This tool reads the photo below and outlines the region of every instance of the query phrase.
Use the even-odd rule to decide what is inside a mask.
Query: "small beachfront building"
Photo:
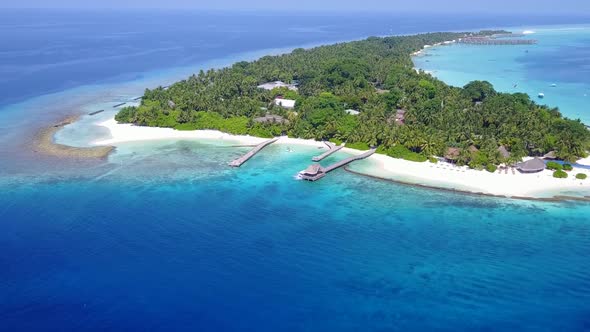
[[[294,100],[286,99],[278,97],[276,99],[275,97],[274,104],[277,106],[284,107],[282,108],[289,109],[294,109],[295,107],[296,101]]]
[[[268,90],[272,90],[276,88],[286,88],[293,91],[297,91],[298,89],[296,85],[294,84],[288,84],[281,81],[277,81],[273,82],[269,82],[256,86],[260,89]]]
[[[550,151],[550,152],[544,155],[543,158],[546,159],[553,160],[557,159],[556,152],[554,151]]]
[[[537,173],[543,171],[546,167],[544,161],[539,158],[535,157],[535,158],[517,164],[516,167],[521,173]]]
[[[456,162],[461,152],[462,151],[458,148],[453,147],[449,147],[446,152],[445,156],[444,157],[447,162],[454,163]]]

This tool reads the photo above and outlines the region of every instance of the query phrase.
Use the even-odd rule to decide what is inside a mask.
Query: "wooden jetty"
[[[457,42],[462,44],[485,45],[532,45],[537,43],[537,40],[527,39],[497,39],[486,37],[468,37],[466,38],[460,38]]]
[[[120,103],[113,106],[113,108],[117,108],[126,104],[126,102],[122,102],[124,103]]]
[[[309,181],[316,181],[324,177],[328,173],[334,170],[344,166],[352,162],[363,159],[367,158],[375,153],[376,149],[372,149],[359,155],[349,157],[324,168],[318,164],[313,164],[305,170],[299,173],[302,179]]]
[[[229,166],[234,167],[239,167],[241,166],[247,161],[264,148],[280,139],[278,137],[266,141],[261,143],[255,147],[247,153],[241,157],[229,163]]]
[[[90,116],[93,116],[98,114],[104,112],[104,110],[100,110],[96,111],[89,113]]]
[[[515,38],[526,37],[527,35],[523,33],[497,33],[499,34],[494,34],[489,38]]]
[[[133,101],[137,101],[143,99],[143,96],[140,96],[132,99]]]
[[[339,146],[326,142],[324,143],[328,146],[329,150],[322,154],[318,156],[313,157],[311,161],[318,162],[326,158],[336,152],[340,150],[344,147],[343,145]]]

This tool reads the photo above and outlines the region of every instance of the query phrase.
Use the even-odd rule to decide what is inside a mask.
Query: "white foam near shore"
[[[354,165],[353,170],[368,175],[413,184],[472,192],[513,197],[545,198],[561,195],[568,195],[589,196],[590,192],[590,170],[575,168],[567,179],[557,179],[552,177],[552,172],[548,170],[539,173],[525,174],[509,170],[507,174],[498,170],[494,173],[469,169],[465,167],[459,167],[443,162],[435,164],[428,162],[421,163],[392,158],[384,155],[374,154],[365,163]],[[93,145],[115,145],[127,142],[179,139],[210,140],[219,140],[233,142],[246,145],[253,145],[263,142],[264,138],[248,136],[232,135],[213,130],[180,131],[168,128],[144,127],[117,123],[113,118],[97,124],[110,130],[111,138],[94,142]],[[315,147],[325,147],[324,143],[311,140],[282,137],[274,144],[293,145],[303,145]],[[589,176],[588,180],[578,180],[574,178],[576,173],[583,173]],[[359,154],[363,151],[346,148],[340,151],[350,154]]]

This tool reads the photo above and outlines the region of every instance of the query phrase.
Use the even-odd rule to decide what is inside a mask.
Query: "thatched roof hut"
[[[312,164],[306,169],[302,172],[302,174],[310,176],[314,176],[320,173],[321,172],[323,172],[323,169],[320,164]]]
[[[546,167],[544,161],[539,158],[536,157],[534,158],[524,162],[522,162],[516,165],[516,167],[520,172],[525,173],[535,173],[543,171]]]
[[[511,154],[510,153],[506,148],[506,147],[502,145],[498,149],[498,151],[502,157],[503,158],[507,159],[509,158]]]
[[[550,152],[544,155],[543,158],[546,159],[550,159],[552,160],[557,159],[556,152],[554,151],[550,151]]]
[[[458,148],[453,147],[449,147],[444,157],[449,161],[454,161],[459,157],[461,150]]]

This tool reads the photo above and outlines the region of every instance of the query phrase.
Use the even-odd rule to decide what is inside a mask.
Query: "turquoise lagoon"
[[[482,46],[458,44],[429,48],[414,59],[415,66],[429,72],[451,85],[462,86],[473,80],[489,80],[497,90],[505,92],[525,92],[539,103],[559,108],[565,116],[575,119],[581,119],[585,124],[590,124],[590,36],[590,26],[586,25],[570,26],[533,27],[509,28],[516,33],[527,31],[535,32],[524,37],[538,40],[537,45],[504,46]],[[545,93],[545,98],[541,99],[537,97],[539,93]]]

